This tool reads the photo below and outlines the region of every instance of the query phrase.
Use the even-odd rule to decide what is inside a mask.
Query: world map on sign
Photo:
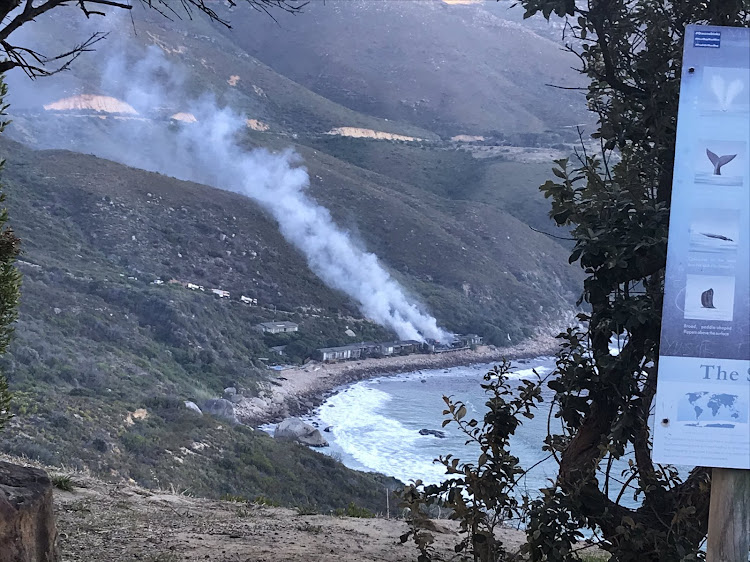
[[[748,424],[748,406],[738,395],[727,393],[716,393],[704,391],[686,393],[679,402],[677,417],[680,422],[690,422],[684,425],[732,429],[738,424]]]

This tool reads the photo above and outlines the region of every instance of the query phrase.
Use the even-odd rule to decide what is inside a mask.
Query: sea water
[[[390,376],[382,376],[345,387],[325,401],[307,420],[317,425],[331,445],[326,452],[340,458],[345,465],[355,469],[380,472],[406,482],[419,479],[428,484],[436,484],[447,478],[444,466],[434,460],[450,453],[462,461],[476,463],[480,448],[474,443],[466,443],[467,437],[453,422],[442,428],[446,406],[442,396],[449,396],[464,403],[467,409],[466,419],[474,418],[481,423],[485,413],[488,397],[480,385],[493,364],[485,364],[444,369],[425,370]],[[521,485],[531,491],[547,485],[555,477],[557,466],[542,449],[547,432],[548,417],[553,393],[545,385],[544,400],[531,421],[525,418],[511,441],[511,450],[525,469],[537,464],[524,478]],[[508,377],[514,389],[522,378],[536,380],[536,373],[543,377],[554,368],[554,357],[540,357],[518,365]],[[419,433],[421,429],[444,431],[444,438]]]

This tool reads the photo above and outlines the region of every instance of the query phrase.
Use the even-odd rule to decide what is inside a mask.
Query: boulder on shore
[[[274,438],[294,440],[302,444],[314,447],[324,447],[329,445],[318,429],[304,422],[298,418],[288,418],[277,425],[274,434]]]
[[[59,558],[56,542],[57,536],[52,499],[52,486],[48,475],[42,470],[0,461],[0,562],[57,562]]]
[[[234,407],[232,403],[225,399],[209,399],[202,403],[202,411],[213,416],[229,422],[234,425],[239,423],[234,411]]]

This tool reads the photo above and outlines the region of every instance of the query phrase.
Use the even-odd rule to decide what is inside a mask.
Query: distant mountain
[[[560,246],[553,240],[531,230],[551,229],[546,203],[536,188],[544,180],[548,164],[523,165],[506,161],[504,154],[476,159],[461,143],[442,140],[426,126],[449,131],[428,115],[478,110],[497,85],[514,76],[514,86],[499,96],[514,106],[509,110],[517,118],[528,104],[538,105],[540,113],[570,119],[578,115],[573,111],[561,113],[559,96],[568,95],[549,88],[537,89],[530,83],[534,69],[558,73],[561,80],[572,76],[555,57],[564,57],[558,46],[531,28],[501,17],[483,4],[451,5],[436,0],[311,2],[303,14],[276,13],[280,23],[239,9],[230,14],[234,31],[203,19],[172,22],[153,12],[134,9],[135,27],[114,27],[96,56],[82,56],[71,71],[30,86],[15,76],[10,90],[16,94],[11,135],[35,148],[68,148],[124,162],[142,162],[129,157],[129,143],[155,142],[149,169],[161,170],[159,144],[173,143],[180,127],[190,126],[194,101],[209,95],[247,117],[247,149],[259,146],[278,149],[294,146],[302,156],[312,178],[311,194],[331,211],[336,221],[363,241],[450,331],[478,331],[497,344],[558,323],[559,311],[568,310],[579,275],[563,260]],[[332,56],[319,83],[334,87],[344,75],[360,76],[384,107],[393,107],[393,96],[410,88],[446,92],[443,106],[428,105],[397,122],[369,115],[378,111],[359,106],[358,111],[314,93],[283,75],[316,68],[323,52]],[[66,37],[81,37],[95,28],[81,20],[43,21],[29,41],[40,43],[39,50],[54,52],[66,44]],[[338,307],[319,281],[309,283],[310,291],[291,287],[281,293],[262,295],[268,305]],[[143,254],[139,244],[122,241],[106,253],[153,276],[164,275],[153,254]],[[111,198],[107,185],[137,173],[102,160],[81,160],[91,178],[110,170],[99,186]],[[370,128],[413,142],[360,140],[326,134],[336,125]],[[227,270],[211,272],[211,281],[233,285],[234,291],[247,282],[240,275],[248,266],[236,252],[225,259],[240,261]],[[175,242],[193,245],[200,233],[163,238],[163,232],[151,242],[157,253],[179,252]],[[285,245],[268,221],[256,235],[256,244]],[[444,71],[473,72],[474,83],[464,78],[446,85]],[[464,89],[455,86],[476,83],[484,93],[479,97],[463,99]],[[537,117],[508,130],[543,131]],[[221,228],[216,217],[206,216],[204,229]],[[247,51],[265,57],[278,68],[271,70]],[[129,212],[137,217],[153,208],[138,205]],[[381,90],[381,77],[402,77]],[[79,155],[56,156],[62,164],[80,159]],[[511,106],[507,104],[490,104],[497,115]],[[418,56],[417,50],[435,47],[428,58]],[[157,78],[134,92],[132,83]],[[180,215],[166,217],[178,232]],[[281,283],[278,274],[265,281],[270,287]],[[514,61],[513,70],[490,60]],[[461,131],[479,133],[462,120]],[[275,51],[286,36],[287,52]],[[70,212],[88,220],[75,205]],[[191,216],[203,216],[202,204]],[[298,255],[286,248],[280,255]],[[286,265],[300,258],[278,260]],[[195,266],[208,276],[210,268]],[[28,152],[21,159],[37,160]],[[206,250],[199,260],[217,250]],[[174,201],[172,207],[191,203]]]
[[[24,33],[25,41],[44,53],[64,52],[95,31],[108,30],[108,38],[98,43],[96,52],[83,54],[69,71],[31,82],[21,73],[7,75],[9,98],[14,113],[37,112],[47,105],[52,112],[60,100],[79,95],[95,95],[123,98],[132,85],[133,77],[128,73],[135,67],[144,70],[160,55],[171,68],[171,74],[181,83],[170,86],[170,99],[166,106],[153,107],[148,98],[131,100],[140,114],[164,117],[184,112],[189,101],[209,96],[222,106],[228,106],[254,120],[259,128],[291,136],[297,134],[322,134],[342,125],[431,139],[438,138],[433,132],[405,123],[396,123],[354,111],[309,90],[245,52],[235,41],[242,31],[224,36],[221,26],[202,19],[171,21],[136,4],[133,10],[135,26],[128,19],[111,17],[86,20],[42,17]],[[252,12],[262,26],[274,26],[272,19]]]
[[[1,447],[13,453],[107,470],[154,484],[139,450],[162,459],[167,441],[199,439],[210,426],[195,428],[173,410],[184,400],[215,397],[232,384],[251,397],[266,375],[262,359],[301,360],[315,347],[365,340],[384,340],[395,336],[361,317],[355,302],[326,286],[308,269],[303,257],[280,236],[276,225],[253,201],[232,193],[138,170],[88,155],[64,151],[35,151],[2,139],[0,154],[9,161],[3,175],[13,225],[23,242],[20,268],[24,275],[20,316],[11,350],[0,359],[0,368],[8,377],[17,398],[18,424]],[[358,235],[365,247],[376,252],[394,276],[450,330],[479,332],[496,344],[528,338],[535,330],[556,331],[569,319],[579,275],[559,257],[565,253],[559,245],[499,209],[486,204],[444,198],[407,183],[357,167],[299,144],[313,180],[312,193],[330,209],[336,221]],[[300,333],[287,339],[264,336],[253,326],[275,318],[299,323]],[[129,430],[120,428],[122,417],[145,405],[162,417]],[[248,490],[224,474],[221,490]],[[287,358],[278,358],[269,347],[287,343]],[[91,446],[103,447],[107,455],[91,457]],[[211,294],[213,288],[230,292],[229,300]],[[190,474],[181,474],[177,480],[190,487]],[[241,302],[240,295],[257,300],[258,305]],[[217,468],[206,464],[201,470],[204,476]],[[179,431],[179,436],[165,437],[167,431]],[[86,118],[57,118],[85,122]],[[188,283],[205,288],[190,290]],[[210,496],[217,491],[201,487]]]
[[[592,121],[586,113],[584,93],[554,88],[550,85],[571,87],[583,85],[580,78],[572,69],[578,62],[574,55],[564,52],[560,43],[548,37],[560,38],[559,30],[550,31],[541,22],[522,23],[522,10],[508,1],[450,5],[440,0],[333,0],[309,2],[302,15],[279,14],[277,26],[237,9],[231,15],[236,30],[223,30],[223,35],[246,52],[292,80],[329,99],[358,112],[407,123],[444,135],[541,133]]]
[[[440,0],[312,0],[297,16],[275,10],[276,22],[252,10],[216,8],[234,24],[231,30],[202,18],[169,21],[155,12],[133,7],[134,22],[109,17],[88,22],[40,18],[40,24],[29,28],[28,40],[46,54],[70,49],[71,40],[110,26],[108,40],[97,44],[97,54],[82,56],[70,72],[34,84],[34,88],[18,96],[22,83],[20,76],[11,76],[11,97],[17,109],[53,102],[65,94],[90,93],[117,96],[127,85],[127,77],[110,71],[109,91],[102,91],[103,61],[140,59],[135,45],[156,47],[184,74],[186,93],[198,97],[207,93],[253,118],[268,124],[274,132],[323,133],[337,127],[359,127],[426,138],[460,135],[489,135],[518,139],[520,134],[546,135],[553,138],[562,134],[572,138],[575,124],[592,122],[582,91],[553,88],[582,86],[581,78],[573,69],[578,61],[559,44],[560,30],[549,27],[543,19],[522,20],[522,10],[508,1],[452,5]],[[182,100],[176,96],[172,110],[178,111]]]

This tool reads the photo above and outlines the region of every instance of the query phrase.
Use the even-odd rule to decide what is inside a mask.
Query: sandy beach
[[[525,341],[515,346],[500,348],[492,346],[480,346],[474,350],[466,350],[440,354],[418,354],[332,363],[310,362],[299,368],[288,369],[271,375],[271,379],[263,385],[258,397],[243,399],[235,405],[235,413],[243,423],[255,426],[279,421],[287,417],[305,413],[313,409],[336,389],[345,385],[379,375],[394,374],[427,369],[445,368],[480,363],[488,363],[506,358],[515,361],[538,356],[554,354],[558,344],[556,338],[545,336]]]

